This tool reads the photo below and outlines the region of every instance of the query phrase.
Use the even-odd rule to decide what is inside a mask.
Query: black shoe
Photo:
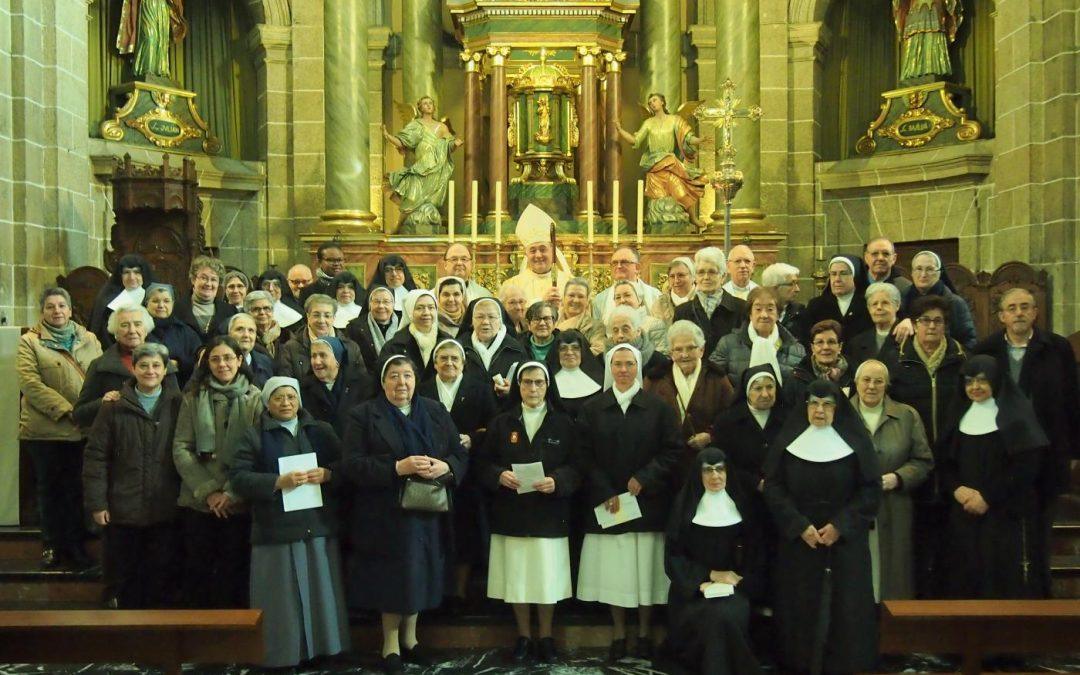
[[[62,566],[63,562],[55,549],[48,547],[42,549],[40,568],[44,570],[52,570],[60,568]]]
[[[429,666],[434,665],[435,661],[430,652],[418,643],[411,648],[401,647],[401,659],[405,662],[411,663],[422,666]]]
[[[531,639],[527,637],[521,636],[516,641],[511,657],[514,662],[523,662],[529,659],[533,652],[533,644]]]
[[[636,643],[634,653],[635,657],[643,660],[650,661],[653,655],[653,644],[651,638],[647,637],[639,637]]]
[[[393,653],[382,657],[380,665],[383,672],[389,674],[404,673],[404,668],[401,656],[395,653]]]
[[[616,662],[621,660],[627,656],[626,641],[623,637],[612,641],[609,648],[608,659],[611,662]]]
[[[537,646],[537,658],[541,661],[547,663],[551,663],[558,660],[559,656],[553,638],[549,637],[539,639]]]

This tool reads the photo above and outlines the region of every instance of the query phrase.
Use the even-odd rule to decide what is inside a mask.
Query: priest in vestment
[[[516,229],[516,234],[524,250],[522,266],[519,272],[502,283],[502,287],[511,286],[521,289],[526,296],[527,306],[539,300],[546,300],[559,307],[566,282],[574,275],[562,252],[551,245],[551,226],[555,221],[539,207],[529,203],[519,218]]]

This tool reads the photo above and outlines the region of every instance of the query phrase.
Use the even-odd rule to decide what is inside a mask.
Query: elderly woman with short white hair
[[[805,306],[795,299],[800,290],[799,281],[800,269],[787,263],[777,262],[768,266],[763,270],[761,286],[771,288],[777,295],[779,311],[779,324],[785,328],[801,341],[804,341],[801,321]]]
[[[645,378],[644,388],[658,396],[674,409],[678,417],[681,433],[689,448],[683,458],[683,468],[690,467],[698,451],[711,444],[711,431],[714,419],[719,412],[728,408],[735,397],[734,389],[731,383],[723,374],[712,368],[704,358],[705,336],[699,327],[690,321],[678,320],[667,330],[667,338],[671,346],[672,365]]]
[[[257,338],[255,349],[269,356],[271,360],[275,359],[279,348],[291,338],[291,334],[280,324],[275,316],[276,300],[268,291],[256,290],[248,293],[244,300],[244,312],[249,314],[256,320]]]
[[[345,335],[345,331],[334,327],[334,320],[337,309],[337,301],[325,294],[314,293],[308,296],[304,303],[306,326],[297,332],[280,350],[275,363],[275,372],[279,375],[300,379],[310,371],[310,351],[312,341],[321,337],[336,336],[341,340],[346,350],[348,362],[355,368],[367,369],[368,365],[362,357],[359,346]]]
[[[644,321],[643,315],[634,308],[624,305],[617,305],[609,315],[606,321],[607,345],[609,352],[612,347],[623,344],[630,344],[642,354],[642,376],[651,375],[660,368],[665,367],[668,363],[667,357],[659,351],[657,345],[652,341],[651,336],[646,334],[643,327]]]
[[[722,250],[715,247],[705,247],[697,252],[694,257],[696,288],[693,300],[676,307],[674,316],[675,320],[683,319],[692,321],[701,328],[706,337],[705,353],[711,354],[720,339],[731,332],[740,323],[745,312],[745,302],[729,293],[724,292],[722,286],[726,279],[726,258]]]
[[[933,457],[921,419],[913,407],[891,400],[886,393],[889,382],[889,373],[885,364],[875,359],[863,361],[855,373],[854,382],[857,393],[852,402],[872,438],[880,466],[883,494],[874,527],[870,532],[870,543],[875,595],[877,601],[892,599],[913,599],[915,594],[912,533],[914,510],[912,492],[925,482],[934,465]]]
[[[893,332],[897,322],[897,315],[901,306],[901,293],[895,285],[887,282],[874,282],[868,286],[865,292],[866,304],[874,327],[851,338],[844,347],[850,368],[857,369],[861,363],[870,359],[875,359],[887,362],[897,356],[899,344]]]

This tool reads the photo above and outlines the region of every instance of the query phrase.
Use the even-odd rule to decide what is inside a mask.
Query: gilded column
[[[464,135],[463,186],[459,191],[464,207],[461,212],[467,217],[471,212],[471,188],[473,181],[481,181],[482,173],[480,161],[482,151],[481,124],[482,107],[480,88],[480,64],[483,53],[466,50],[459,54],[465,66],[465,88]]]
[[[596,199],[600,192],[599,175],[599,130],[597,111],[597,92],[598,84],[596,68],[600,51],[598,46],[578,46],[577,51],[581,59],[581,89],[579,117],[579,139],[578,154],[579,172],[578,209],[579,215],[583,220],[588,218],[587,201],[588,185],[591,181],[594,186],[594,211],[598,203]]]
[[[442,18],[439,0],[402,0],[402,71],[403,93],[407,104],[414,105],[422,96],[431,96],[439,104],[439,86],[443,71],[442,48]]]
[[[366,0],[324,0],[325,146],[326,187],[325,192],[325,210],[322,217],[324,227],[339,229],[351,228],[374,232],[373,222],[375,217],[370,208],[369,106],[368,67],[368,29]]]
[[[722,94],[722,84],[729,78],[735,83],[735,95],[740,99],[743,107],[760,103],[760,24],[758,0],[745,0],[737,2],[716,2],[716,32],[724,38],[717,40],[716,57],[715,89],[718,97]],[[760,167],[760,122],[739,119],[735,128],[732,141],[736,150],[736,168],[743,172],[743,185],[733,204],[733,219],[760,220],[764,218],[760,205],[761,172]],[[718,199],[717,210],[712,217],[714,222],[723,220],[722,205]],[[722,160],[717,154],[716,165]],[[717,142],[717,153],[721,148]]]
[[[659,92],[665,96],[669,111],[674,112],[681,102],[682,52],[682,35],[680,27],[680,0],[650,0],[641,3],[639,13],[641,17],[639,42],[640,46],[641,72],[639,100],[644,103],[650,93]],[[717,5],[741,4],[741,0],[718,0]]]
[[[490,46],[485,49],[489,57],[490,117],[489,168],[488,174],[489,186],[489,199],[487,210],[490,217],[494,219],[498,184],[501,183],[502,193],[500,199],[504,219],[508,218],[508,136],[508,120],[506,78],[506,60],[510,53],[510,48],[505,46],[500,47]]]
[[[605,200],[604,207],[606,215],[612,213],[611,190],[612,180],[621,180],[620,171],[622,154],[620,140],[614,124],[619,121],[621,95],[621,64],[626,58],[626,52],[604,52],[603,57],[606,64],[606,88],[607,86],[605,125],[603,146],[604,150]]]

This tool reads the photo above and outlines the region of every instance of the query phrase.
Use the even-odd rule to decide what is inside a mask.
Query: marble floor
[[[680,675],[685,671],[667,668],[629,657],[613,665],[605,662],[602,650],[583,650],[566,654],[558,664],[510,665],[502,649],[464,653],[439,653],[446,660],[426,668],[410,665],[406,669],[407,675],[455,675],[459,674],[498,675]],[[352,658],[336,659],[332,662],[293,670],[267,670],[242,666],[187,666],[184,670],[185,675],[265,675],[271,674],[328,675],[337,673],[380,674],[374,657],[357,656]],[[160,671],[141,668],[131,664],[94,664],[79,666],[65,666],[14,664],[0,664],[0,675],[48,674],[73,675],[153,674]],[[1080,673],[1080,653],[1072,658],[1033,658],[1021,663],[990,665],[985,672],[1066,673]],[[955,672],[946,661],[929,657],[890,660],[882,664],[879,673],[936,673]]]

